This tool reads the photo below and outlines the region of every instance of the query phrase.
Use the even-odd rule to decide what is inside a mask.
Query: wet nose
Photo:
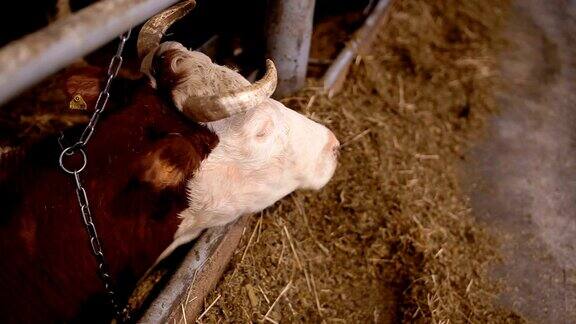
[[[333,133],[329,131],[328,136],[328,140],[325,149],[325,151],[332,153],[337,156],[339,152],[340,144],[340,143],[336,137]]]

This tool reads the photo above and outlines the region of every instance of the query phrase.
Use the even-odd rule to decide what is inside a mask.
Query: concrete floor
[[[532,322],[541,323],[576,323],[576,0],[516,0],[514,6],[514,13],[506,28],[506,37],[512,45],[501,56],[501,70],[504,86],[498,98],[502,113],[489,122],[488,136],[473,149],[464,170],[464,183],[471,196],[471,203],[477,217],[496,233],[502,242],[503,262],[493,268],[493,274],[505,284],[505,290],[501,296],[501,304],[513,308]]]

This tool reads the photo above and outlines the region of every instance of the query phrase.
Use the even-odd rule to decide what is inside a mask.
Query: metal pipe
[[[291,94],[299,89],[304,85],[306,76],[310,48],[315,0],[270,0],[267,15],[267,55],[275,62],[278,72],[278,83],[275,95],[277,97],[283,97]]]
[[[16,95],[79,58],[95,50],[129,29],[169,6],[180,0],[102,0],[66,18],[60,20],[38,31],[11,43],[0,49],[0,106]]]
[[[379,28],[387,18],[390,11],[389,8],[399,0],[380,0],[360,29],[356,31],[354,35],[329,68],[324,75],[323,80],[323,87],[330,97],[340,90],[343,85],[351,63],[358,54],[368,50],[375,38]]]
[[[214,288],[220,279],[238,244],[247,225],[251,215],[244,215],[232,224],[211,228],[205,231],[198,239],[177,270],[170,278],[160,294],[154,300],[137,323],[181,323],[183,317],[195,320],[204,307],[204,300]]]

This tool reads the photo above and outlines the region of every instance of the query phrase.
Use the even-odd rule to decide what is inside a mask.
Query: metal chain
[[[114,312],[115,318],[120,321],[124,321],[128,320],[128,314],[126,314],[126,309],[121,309],[118,302],[116,293],[103,250],[90,210],[88,197],[80,177],[87,164],[87,157],[85,152],[85,148],[93,134],[101,114],[106,107],[110,94],[110,89],[112,82],[117,75],[123,62],[122,54],[126,43],[130,36],[132,30],[129,30],[119,37],[119,44],[116,52],[109,63],[105,85],[99,94],[98,98],[95,105],[95,110],[88,124],[85,128],[80,137],[75,143],[65,148],[63,144],[63,135],[58,139],[62,149],[59,159],[59,164],[62,170],[69,174],[73,175],[76,187],[76,193],[82,217],[89,240],[92,252],[98,266],[97,270]],[[70,157],[79,154],[82,158],[82,165],[77,168],[71,168],[65,166],[64,157]]]

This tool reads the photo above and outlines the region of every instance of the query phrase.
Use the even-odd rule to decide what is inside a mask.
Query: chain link
[[[93,114],[88,124],[77,141],[73,144],[65,147],[63,133],[58,140],[62,149],[59,159],[59,164],[62,170],[69,174],[73,175],[76,188],[76,193],[85,229],[89,237],[90,246],[98,267],[98,273],[114,312],[115,318],[119,321],[123,322],[129,319],[126,309],[121,309],[119,305],[116,292],[100,240],[91,214],[88,197],[80,176],[84,169],[87,163],[87,157],[85,152],[85,148],[93,134],[101,114],[105,109],[110,96],[110,88],[122,65],[123,61],[122,55],[125,45],[131,34],[131,30],[129,30],[119,37],[119,43],[115,54],[109,64],[105,84],[98,97]],[[64,159],[66,157],[70,158],[74,154],[80,154],[83,159],[82,166],[75,168],[66,167]]]

